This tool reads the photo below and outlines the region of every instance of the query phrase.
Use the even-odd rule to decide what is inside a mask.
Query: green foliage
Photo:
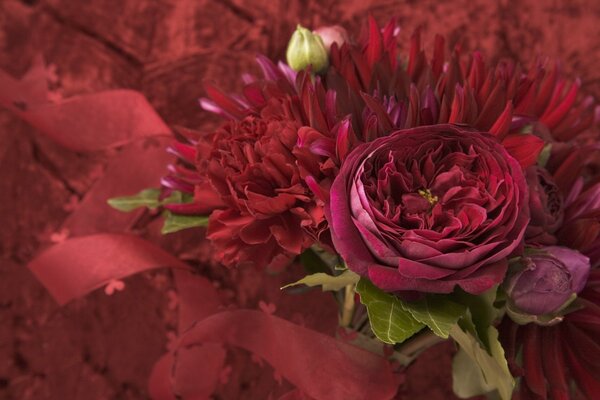
[[[178,204],[187,203],[192,200],[190,195],[177,191],[172,192],[169,196],[164,199],[160,200],[161,190],[154,188],[145,189],[134,195],[108,199],[108,204],[112,207],[123,212],[130,212],[138,208],[145,207],[154,210],[161,206],[168,204]]]
[[[160,189],[146,189],[134,195],[108,199],[108,204],[112,207],[123,212],[130,212],[141,207],[146,207],[150,209],[157,209],[161,204],[159,197],[161,192]]]
[[[454,388],[457,395],[464,398],[482,394],[490,394],[504,400],[510,400],[515,382],[509,371],[503,348],[498,339],[498,332],[492,323],[499,317],[499,311],[494,306],[497,288],[477,296],[459,290],[449,295],[427,295],[423,299],[413,302],[403,301],[392,294],[386,293],[376,287],[367,279],[361,277],[355,290],[361,295],[361,301],[367,308],[372,330],[381,341],[392,344],[403,342],[426,326],[438,336],[444,338],[452,337],[459,345],[461,349],[454,360],[453,367]]]
[[[494,287],[486,292],[477,296],[458,290],[452,296],[454,300],[459,302],[467,307],[467,312],[450,333],[451,337],[460,345],[460,351],[456,354],[453,364],[453,384],[455,393],[460,397],[465,398],[485,394],[498,397],[503,400],[510,400],[515,382],[509,370],[502,346],[498,339],[498,332],[492,323],[500,317],[501,311],[494,307],[494,303],[497,299],[498,288]]]
[[[310,287],[321,286],[323,291],[337,291],[349,285],[356,284],[359,280],[360,276],[350,270],[346,270],[339,275],[335,276],[324,273],[317,273],[308,275],[296,282],[283,286],[281,289],[303,284]]]
[[[390,344],[401,343],[421,330],[425,325],[414,318],[412,314],[403,307],[403,302],[393,295],[384,292],[375,286],[367,279],[361,278],[357,285],[356,290],[360,295],[362,304],[366,305],[371,327],[376,336],[382,341]]]
[[[551,155],[552,149],[552,143],[547,143],[543,148],[538,157],[537,162],[540,167],[545,167],[547,164]]]
[[[468,397],[496,390],[502,400],[510,400],[515,383],[514,379],[510,373],[503,349],[498,339],[498,331],[492,326],[488,326],[485,340],[490,346],[490,351],[482,347],[480,339],[465,331],[458,324],[450,331],[450,336],[457,342],[468,358],[462,355],[453,364],[453,373],[454,391],[461,397],[468,395]],[[479,369],[479,373],[473,373],[473,365],[466,367],[467,358]]]
[[[161,232],[163,234],[167,234],[176,232],[182,230],[197,227],[206,227],[208,224],[208,216],[191,216],[174,214],[168,211],[164,213],[165,220]]]
[[[416,320],[430,328],[437,336],[447,339],[451,330],[460,318],[465,314],[466,310],[465,306],[450,300],[447,296],[431,295],[421,300],[414,302],[402,302],[403,308],[410,313]]]
[[[304,266],[305,270],[310,274],[320,273],[318,272],[326,273],[330,272],[331,268],[321,255],[324,252],[311,248],[309,248],[300,254],[299,259],[300,263]]]
[[[496,391],[484,379],[482,371],[479,367],[463,349],[459,348],[453,359],[452,366],[453,390],[458,397],[465,399],[490,393]]]
[[[496,286],[491,289],[477,296],[465,292],[459,289],[451,296],[454,300],[467,307],[467,311],[465,317],[459,323],[461,327],[475,337],[479,339],[481,344],[490,352],[490,343],[488,343],[488,338],[487,329],[499,316],[499,310],[494,307],[494,303],[496,299],[498,290]]]

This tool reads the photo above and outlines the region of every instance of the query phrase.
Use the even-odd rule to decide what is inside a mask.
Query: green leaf
[[[480,368],[462,348],[459,348],[453,359],[452,364],[453,392],[459,397],[465,399],[486,394],[495,390],[495,388],[489,385],[485,380],[482,372]]]
[[[540,167],[545,167],[547,164],[551,155],[552,149],[552,143],[547,143],[543,148],[539,155],[538,156],[537,162]]]
[[[306,276],[300,280],[282,287],[281,290],[289,287],[303,284],[310,287],[321,286],[323,291],[336,291],[358,282],[360,278],[357,274],[349,270],[345,270],[341,275],[334,276],[323,273],[318,273]]]
[[[191,216],[174,214],[168,211],[164,213],[165,220],[161,232],[163,234],[173,233],[182,230],[197,227],[203,227],[207,226],[208,222],[208,216]]]
[[[481,341],[479,342],[491,353],[491,346],[488,340],[488,327],[492,325],[493,321],[498,318],[500,311],[493,306],[497,296],[498,287],[494,286],[493,288],[479,295],[473,295],[465,292],[459,289],[452,296],[453,300],[468,307],[468,315],[459,323],[463,329],[469,332]]]
[[[490,345],[491,353],[482,347],[479,340],[471,334],[464,331],[457,323],[450,332],[450,335],[460,346],[473,363],[479,367],[483,380],[481,388],[497,390],[502,400],[510,400],[515,385],[515,381],[509,371],[507,362],[505,358],[504,351],[498,339],[498,331],[493,326],[489,326],[486,331],[487,341]],[[458,388],[458,392],[468,391],[467,390]],[[460,370],[453,373],[460,373]]]
[[[533,130],[533,124],[527,124],[523,126],[519,131],[520,134],[532,134]]]
[[[161,201],[160,205],[173,204],[180,204],[191,203],[193,200],[193,195],[189,194],[190,193],[185,193],[178,191],[173,191],[169,196]]]
[[[108,204],[112,207],[123,212],[130,212],[141,207],[146,207],[150,209],[154,209],[167,204],[177,204],[188,203],[192,201],[193,196],[179,191],[174,191],[166,198],[160,201],[161,189],[149,188],[151,189],[145,189],[134,195],[114,198],[108,200]]]
[[[129,212],[141,207],[146,207],[152,209],[157,208],[161,203],[159,197],[161,193],[160,189],[145,189],[134,195],[108,199],[108,204],[112,207],[120,211]]]
[[[300,262],[304,267],[307,272],[313,274],[321,272],[324,273],[330,272],[330,268],[326,261],[320,256],[318,252],[311,248],[309,248],[300,254],[299,259]]]
[[[460,318],[466,313],[466,307],[450,300],[447,296],[430,295],[421,300],[414,302],[402,302],[402,305],[405,310],[411,313],[414,318],[421,323],[427,326],[438,336],[447,339],[450,331],[455,325]]]
[[[357,284],[356,291],[360,294],[361,302],[366,306],[372,330],[381,341],[391,344],[400,343],[411,337],[422,329],[425,325],[416,320],[410,312],[406,311],[401,300],[394,296],[384,292],[375,286],[367,279],[361,278]]]

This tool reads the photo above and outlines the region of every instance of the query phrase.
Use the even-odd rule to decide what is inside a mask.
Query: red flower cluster
[[[549,241],[564,247],[577,250],[589,258],[592,269],[583,290],[578,297],[578,309],[564,316],[559,323],[553,326],[539,326],[535,324],[518,325],[506,317],[500,326],[501,340],[507,351],[507,357],[516,376],[522,376],[522,383],[514,397],[521,400],[556,399],[570,399],[573,392],[571,381],[576,383],[575,392],[592,399],[600,392],[600,347],[597,343],[597,338],[600,333],[600,229],[600,184],[598,180],[597,166],[600,149],[595,146],[583,146],[577,149],[571,149],[566,159],[556,168],[541,175],[531,173],[530,192],[537,207],[537,226],[527,231],[534,233],[527,240],[532,242]],[[536,234],[543,231],[537,228],[546,226],[543,235]],[[521,352],[522,362],[517,362]],[[569,266],[575,264],[569,259]]]
[[[200,100],[203,107],[229,119],[220,129],[207,135],[187,135],[171,149],[182,159],[163,180],[166,187],[195,195],[193,203],[166,206],[178,214],[210,214],[208,232],[219,260],[230,267],[250,263],[260,267],[282,265],[316,242],[337,251],[350,268],[385,290],[449,293],[457,286],[476,294],[506,281],[508,259],[519,259],[520,271],[508,270],[511,277],[533,276],[545,285],[559,285],[544,275],[544,269],[584,277],[591,276],[581,294],[583,309],[558,318],[563,320],[558,327],[519,326],[505,318],[501,336],[515,358],[522,346],[523,370],[511,359],[516,373],[523,372],[522,398],[568,398],[570,376],[586,394],[598,393],[600,349],[592,339],[599,331],[597,267],[600,263],[600,218],[599,149],[594,144],[595,103],[580,94],[580,83],[563,77],[557,64],[540,59],[527,69],[510,60],[489,66],[478,51],[465,58],[457,48],[446,58],[444,39],[436,36],[434,54],[429,60],[422,49],[419,30],[413,35],[405,64],[398,62],[395,21],[380,29],[371,18],[365,39],[353,43],[345,33],[335,35],[342,43],[327,41],[330,65],[322,75],[293,71],[286,65],[259,58],[263,78],[244,76],[245,85],[240,95],[226,95],[211,85],[206,86],[209,98]],[[560,257],[546,254],[525,258],[524,247],[543,253],[545,248],[578,260],[576,272],[564,268]],[[527,310],[540,309],[525,303],[530,297],[522,297],[512,303]],[[541,343],[559,351],[540,356]],[[548,288],[569,298],[571,288]]]

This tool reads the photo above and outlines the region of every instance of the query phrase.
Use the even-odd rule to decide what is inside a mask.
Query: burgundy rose
[[[562,223],[564,211],[562,194],[552,177],[544,168],[534,166],[527,169],[526,176],[529,187],[529,206],[531,219],[526,231],[525,237],[527,242],[544,245],[549,245],[556,244],[556,239],[553,234],[559,229]]]
[[[516,265],[517,269],[505,283],[506,292],[509,300],[509,307],[514,311],[524,314],[539,316],[557,313],[569,301],[584,288],[590,271],[590,262],[589,258],[575,250],[558,246],[550,246],[535,250],[533,254],[520,258]]]
[[[199,145],[198,167],[202,174],[206,175],[226,206],[222,209],[214,211],[210,216],[207,236],[215,247],[218,260],[229,267],[244,264],[253,264],[259,267],[281,266],[313,243],[315,238],[309,232],[324,219],[321,207],[317,207],[301,179],[292,150],[297,140],[298,123],[285,117],[285,101],[272,99],[270,105],[262,110],[260,116],[249,116],[239,121],[229,121],[214,134],[209,152],[202,152]]]
[[[434,125],[402,130],[359,146],[348,156],[332,186],[330,202],[327,212],[335,246],[351,270],[371,279],[374,284],[387,291],[412,290],[424,292],[449,293],[457,285],[471,293],[478,294],[501,282],[507,270],[507,258],[521,243],[529,217],[526,181],[519,165],[491,135],[452,125]]]

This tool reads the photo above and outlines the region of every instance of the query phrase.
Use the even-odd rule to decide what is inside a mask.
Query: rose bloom
[[[351,270],[368,277],[377,286],[388,291],[410,291],[449,293],[457,285],[469,293],[480,294],[503,280],[507,267],[507,258],[521,243],[529,219],[527,187],[520,165],[493,136],[463,127],[441,124],[397,131],[386,137],[358,146],[345,161],[331,188],[331,198],[327,214],[335,246]]]

